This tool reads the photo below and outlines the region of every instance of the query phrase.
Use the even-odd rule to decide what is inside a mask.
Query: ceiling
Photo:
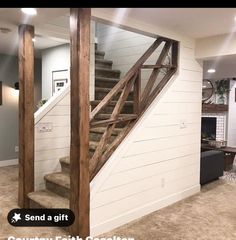
[[[36,42],[34,43],[37,54],[43,49],[63,44],[69,42],[69,9],[65,8],[41,8],[37,9],[38,13],[37,15],[32,17],[28,17],[21,12],[19,8],[0,8],[0,27],[12,29],[10,33],[4,33],[0,32],[0,53],[11,54],[16,54],[18,46],[18,26],[23,23],[28,24],[35,26],[35,36]]]
[[[231,32],[235,25],[234,17],[236,16],[236,8],[133,8],[129,9],[127,8],[124,14],[126,16],[140,20],[153,25],[157,24],[162,27],[172,30],[180,32],[194,38],[200,38],[227,33]],[[118,11],[114,8],[108,9],[113,12]]]
[[[234,17],[236,16],[236,8],[127,8],[122,11],[125,16],[154,25],[157,24],[161,27],[180,32],[189,36],[196,38],[201,38],[231,32],[235,27]],[[0,53],[17,53],[17,48],[18,36],[17,29],[19,24],[24,23],[35,25],[36,38],[35,47],[38,52],[39,50],[69,42],[69,8],[39,8],[37,16],[28,18],[21,12],[19,8],[0,8],[0,27],[9,27],[13,32],[6,34],[0,33]],[[106,11],[114,13],[119,9],[109,8],[104,10]]]

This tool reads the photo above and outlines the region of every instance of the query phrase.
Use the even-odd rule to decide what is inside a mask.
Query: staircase
[[[69,208],[70,182],[70,178],[69,174],[70,168],[70,161],[68,156],[63,158],[59,159],[61,167],[61,172],[52,173],[47,175],[44,177],[45,181],[46,189],[41,191],[33,192],[28,195],[31,201],[31,207],[38,208]],[[90,102],[92,108],[93,110],[120,80],[120,70],[113,70],[112,67],[113,62],[109,60],[104,59],[105,53],[100,51],[95,50],[95,100]],[[90,158],[92,157],[100,141],[100,140],[106,129],[106,128],[102,126],[100,127],[91,127],[90,132],[89,154]],[[96,117],[97,121],[109,119],[114,107],[117,102],[117,97],[107,105]],[[123,117],[127,117],[132,116],[133,108],[133,93],[131,92],[128,97],[121,112]],[[124,127],[124,124],[120,124],[113,130],[108,142],[110,143],[117,137]]]
[[[178,57],[178,44],[176,41],[160,37],[158,37],[142,56],[138,60],[125,75],[121,80],[120,77],[120,71],[112,69],[112,61],[104,59],[105,52],[95,50],[95,100],[90,102],[92,110],[90,116],[89,171],[90,181],[94,178],[99,171],[136,123],[152,102],[166,85],[171,78],[177,71]],[[31,207],[40,208],[69,208],[70,186],[70,161],[69,157],[64,157],[59,159],[61,166],[61,172],[53,173],[44,176],[46,188],[47,189],[27,194],[30,200]],[[142,92],[141,90],[141,71],[144,69],[152,69],[151,74]],[[160,53],[155,64],[151,65],[145,63],[154,52],[161,45]],[[156,85],[157,77],[161,75],[161,77]]]

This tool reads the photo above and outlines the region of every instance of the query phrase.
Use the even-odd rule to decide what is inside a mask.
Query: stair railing
[[[177,70],[178,50],[178,42],[161,37],[159,37],[154,42],[125,75],[102,100],[93,110],[90,117],[90,127],[107,126],[94,153],[90,161],[90,180],[93,179],[110,156],[132,128],[135,123],[164,87]],[[109,119],[101,120],[96,120],[96,116],[118,95],[118,99],[111,114]],[[127,117],[123,117],[120,115],[122,110],[129,95],[133,90],[133,114],[131,114]],[[141,92],[141,73],[142,69],[153,69],[149,79],[142,93]],[[163,42],[164,44],[160,54],[155,64],[156,65],[146,65],[144,64],[154,52]],[[121,132],[110,145],[109,140],[115,127],[120,123],[126,124]],[[163,76],[158,84],[156,84],[157,77],[158,77],[163,69],[165,69]],[[166,58],[170,58],[168,64],[165,64]]]

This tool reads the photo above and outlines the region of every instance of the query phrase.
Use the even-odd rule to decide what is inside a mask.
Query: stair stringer
[[[170,134],[165,136],[165,131],[155,132],[148,137],[149,140],[142,140],[142,136],[148,131],[149,135],[153,130],[148,129],[160,106],[162,109],[165,102],[173,92],[175,88],[181,82],[181,74],[176,74],[170,80],[159,95],[152,103],[127,136],[115,151],[91,183],[91,202],[90,221],[91,235],[95,236],[111,230],[124,224],[185,198],[200,191],[199,179],[200,153],[200,124],[192,128],[198,130],[193,134],[182,137],[178,135],[178,127],[173,131],[173,136]],[[168,187],[161,187],[162,182],[171,179],[171,175],[168,175],[168,168],[172,165],[177,166],[175,180],[171,183],[167,183]],[[166,139],[170,140],[169,149],[164,147]],[[180,144],[181,139],[187,145],[186,148]],[[200,94],[197,102],[201,107],[201,97]],[[163,144],[155,148],[155,141]],[[191,171],[191,175],[181,169],[186,169],[186,171]],[[168,160],[167,155],[171,158],[171,154],[175,157]],[[194,153],[188,155],[189,150]],[[178,164],[182,167],[178,170]],[[171,172],[175,176],[173,168]],[[188,145],[189,141],[193,146]],[[140,151],[135,155],[136,150]],[[189,166],[188,161],[193,165]],[[192,126],[189,126],[191,132]],[[156,184],[152,182],[157,180]],[[168,127],[166,124],[163,128]],[[131,161],[130,165],[126,164]],[[145,157],[147,160],[145,164]],[[153,186],[146,186],[149,184]],[[154,173],[152,169],[155,169]]]

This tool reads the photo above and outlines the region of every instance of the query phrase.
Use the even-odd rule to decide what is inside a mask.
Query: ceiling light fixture
[[[36,39],[34,38],[31,40],[34,42],[36,42]]]
[[[216,70],[214,69],[208,69],[207,72],[210,73],[215,73]]]
[[[37,15],[37,10],[34,8],[21,8],[21,11],[26,14],[29,15]]]

